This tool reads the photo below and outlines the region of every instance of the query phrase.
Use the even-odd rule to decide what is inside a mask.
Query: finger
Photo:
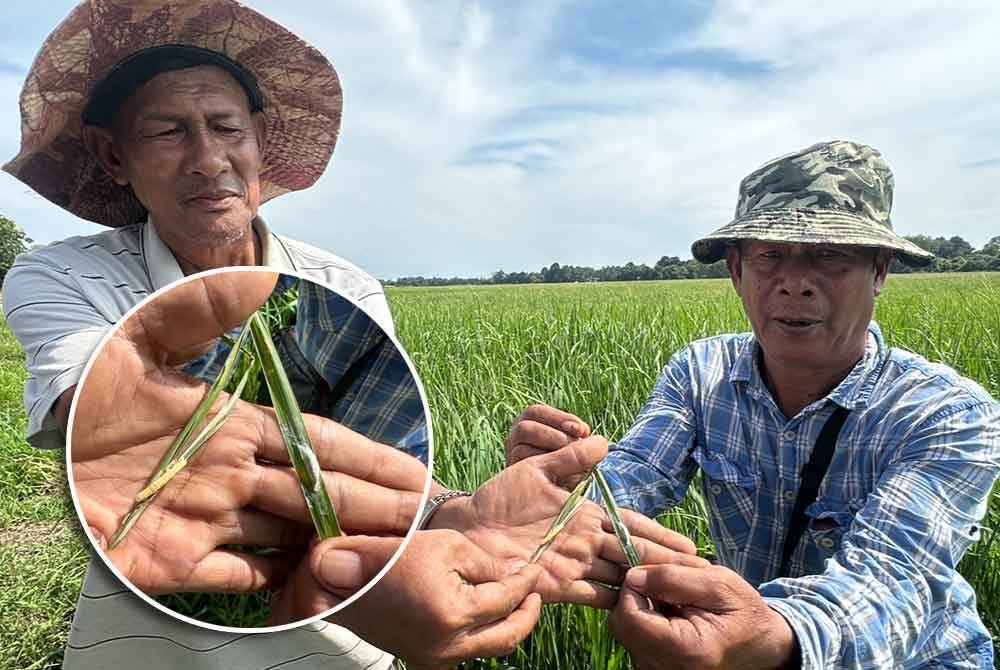
[[[515,573],[500,580],[481,583],[472,587],[471,600],[472,609],[471,622],[477,625],[484,625],[509,616],[514,610],[518,608],[528,595],[533,592],[542,573],[541,566],[528,564]]]
[[[339,472],[323,472],[326,488],[341,525],[352,533],[371,534],[389,533],[400,535],[406,534],[416,517],[420,502],[420,493],[409,491],[401,491],[358,479]],[[275,515],[303,523],[311,524],[311,516],[301,493],[299,480],[293,469],[274,465],[260,465],[261,474],[250,504],[260,510],[265,510]]]
[[[698,568],[680,565],[663,564],[659,565],[640,566],[632,569],[626,574],[624,585],[654,600],[681,606],[688,605],[715,612],[726,611],[731,608],[738,585],[732,583],[732,577],[739,579],[733,572],[717,566],[711,566],[707,568]]]
[[[311,572],[322,587],[338,595],[345,597],[356,591],[375,578],[399,548],[403,538],[390,538],[355,535],[327,539],[317,544],[311,551],[308,559]]]
[[[565,584],[561,584],[552,589],[545,588],[542,580],[536,588],[546,603],[563,603],[581,605],[597,609],[610,609],[614,607],[618,599],[618,590],[600,582],[581,579]]]
[[[333,470],[367,481],[395,489],[422,492],[429,476],[426,466],[417,459],[397,449],[374,441],[331,420],[311,414],[303,414],[306,427],[320,466],[325,470]],[[272,462],[286,465],[290,463],[288,452],[273,410],[266,407],[258,407],[260,435],[257,456]]]
[[[293,568],[293,560],[291,556],[282,554],[263,556],[226,550],[214,550],[205,556],[185,579],[181,590],[197,592],[232,593],[252,593],[284,581]]]
[[[541,469],[549,480],[560,486],[570,479],[589,472],[592,468],[606,456],[608,445],[605,439],[598,436],[593,436],[573,443],[564,448],[535,457],[524,462],[529,462]]]
[[[633,538],[633,545],[638,553],[640,565],[659,564],[668,564],[684,566],[695,568],[705,568],[712,566],[710,562],[703,558],[664,547],[657,544],[641,538]],[[606,541],[605,549],[602,554],[607,560],[621,563],[625,556],[617,537],[609,537]]]
[[[590,427],[578,417],[572,414],[544,404],[537,404],[527,407],[519,419],[518,423],[525,421],[531,421],[543,424],[578,439],[587,438],[590,434]]]
[[[512,465],[528,458],[542,454],[548,453],[549,450],[539,449],[522,444],[518,444],[508,450],[507,465]]]
[[[508,441],[512,448],[521,445],[526,445],[546,451],[556,450],[574,441],[577,436],[568,434],[563,431],[535,421],[523,420],[516,424],[510,434]]]
[[[250,508],[246,508],[230,514],[217,525],[217,543],[222,544],[236,544],[257,547],[269,547],[287,549],[306,547],[313,533],[313,528],[310,524],[294,522],[276,515]]]
[[[697,548],[693,541],[681,534],[666,528],[655,520],[630,510],[620,510],[621,516],[631,534],[635,537],[647,539],[654,543],[675,551],[693,555],[697,553]],[[604,527],[607,531],[614,532],[609,520],[605,519]]]
[[[537,593],[529,593],[521,602],[518,607],[503,620],[486,624],[471,631],[457,651],[454,660],[460,660],[473,657],[490,658],[510,655],[515,651],[518,645],[530,634],[540,617],[542,600]]]
[[[258,271],[227,271],[206,276],[186,282],[157,297],[132,316],[125,324],[124,331],[137,345],[161,353],[174,353],[189,350],[217,337],[243,322],[267,300],[274,288],[278,275],[272,272]],[[184,328],[176,327],[183,322]]]

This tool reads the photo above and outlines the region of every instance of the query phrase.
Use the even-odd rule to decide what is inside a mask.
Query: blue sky
[[[283,196],[264,206],[263,213],[274,230],[338,253],[383,278],[420,274],[478,276],[496,271],[534,270],[550,263],[600,265],[631,261],[653,263],[662,255],[689,257],[690,241],[730,219],[740,177],[771,158],[824,139],[845,138],[873,144],[885,154],[897,177],[893,222],[902,234],[961,235],[977,246],[1000,231],[1000,12],[997,2],[934,3],[915,1],[875,10],[870,2],[607,2],[539,0],[535,2],[365,2],[261,0],[246,2],[320,48],[336,66],[344,84],[344,121],[334,158],[324,177],[310,190]],[[17,95],[36,49],[74,3],[50,0],[5,8],[0,28],[0,158],[13,157],[19,143]],[[6,174],[0,174],[0,213],[12,217],[38,242],[100,230],[45,201]]]

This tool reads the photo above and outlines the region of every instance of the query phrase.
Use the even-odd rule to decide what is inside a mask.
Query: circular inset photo
[[[102,559],[127,586],[158,608],[189,622],[227,631],[273,631],[307,623],[332,613],[362,594],[394,564],[413,529],[430,485],[430,423],[423,391],[410,362],[394,340],[357,304],[325,287],[302,278],[255,268],[229,268],[191,276],[162,289],[135,307],[107,335],[88,364],[74,399],[67,442],[69,482],[81,523]],[[342,535],[398,537],[400,547],[383,566],[340,561],[345,552],[329,551]]]

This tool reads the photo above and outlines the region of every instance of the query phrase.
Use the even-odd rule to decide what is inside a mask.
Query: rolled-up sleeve
[[[761,585],[760,591],[770,606],[784,616],[800,641],[803,669],[836,667],[855,670],[909,666],[915,661],[954,662],[946,667],[989,667],[989,661],[981,658],[986,641],[970,642],[970,649],[955,648],[952,659],[913,658],[914,650],[922,648],[928,619],[934,613],[950,614],[974,606],[970,588],[955,588],[964,583],[956,568],[964,553],[979,537],[979,525],[986,512],[989,495],[1000,471],[1000,405],[986,403],[959,410],[940,412],[913,431],[846,532],[840,549],[827,563],[823,574],[776,580]]]
[[[655,516],[676,505],[683,499],[696,469],[696,463],[690,456],[695,443],[696,427],[692,404],[688,349],[674,355],[664,369],[633,425],[617,443],[611,446],[609,454],[600,467],[617,502],[624,507],[638,511],[648,516]]]

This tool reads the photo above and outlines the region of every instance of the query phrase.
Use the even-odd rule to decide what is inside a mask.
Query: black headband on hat
[[[96,86],[81,116],[85,124],[106,127],[110,126],[117,110],[136,90],[159,74],[205,65],[220,67],[234,77],[247,94],[251,112],[261,112],[264,107],[263,97],[253,74],[236,62],[219,52],[188,45],[162,45],[141,50],[118,63]]]

